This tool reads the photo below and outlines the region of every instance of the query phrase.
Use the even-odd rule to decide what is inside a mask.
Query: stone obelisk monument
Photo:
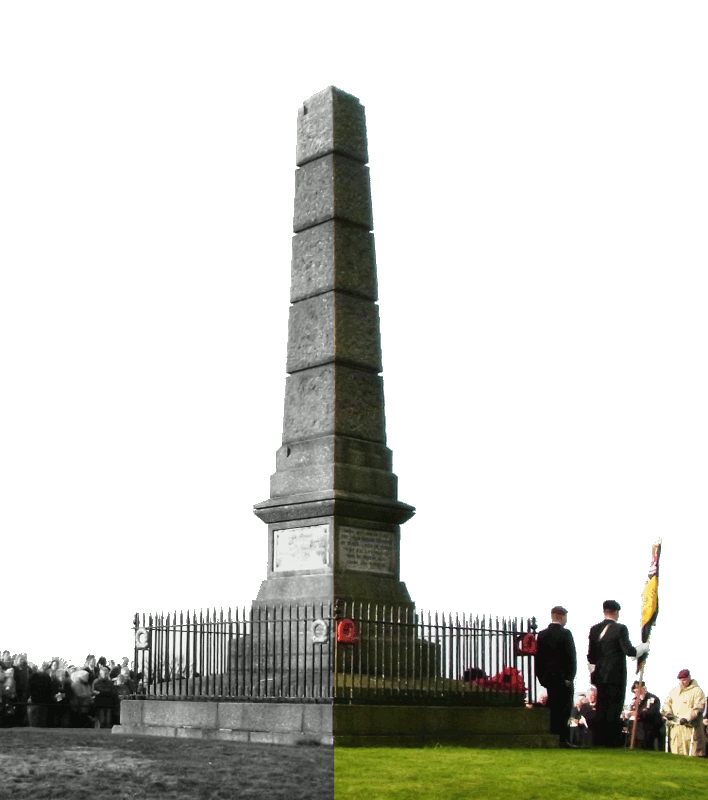
[[[270,499],[254,506],[254,513],[268,525],[268,570],[255,604],[296,604],[342,600],[403,605],[412,603],[405,586],[400,580],[400,526],[414,514],[414,508],[397,500],[397,477],[392,471],[392,454],[386,443],[377,281],[364,106],[354,97],[332,86],[308,99],[298,112],[291,287],[282,445],[276,455],[276,470],[270,480]]]

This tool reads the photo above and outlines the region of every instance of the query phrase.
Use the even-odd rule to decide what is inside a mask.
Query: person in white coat
[[[679,685],[672,690],[662,707],[662,714],[670,725],[670,741],[672,753],[690,756],[704,756],[706,743],[703,721],[703,713],[706,700],[704,692],[692,677],[689,670],[683,669],[678,673]]]

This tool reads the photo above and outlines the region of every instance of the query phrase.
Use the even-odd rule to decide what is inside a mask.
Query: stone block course
[[[121,721],[123,725],[140,725],[143,721],[143,709],[144,705],[141,701],[123,700],[120,707]]]
[[[337,490],[387,497],[394,499],[397,497],[397,476],[390,472],[340,464],[330,464],[277,472],[271,476],[271,497],[287,496],[333,488]]]
[[[202,739],[207,738],[205,729],[200,727],[187,726],[185,727],[176,727],[176,738]]]
[[[377,285],[374,234],[361,228],[341,220],[331,220],[303,231],[292,238],[291,303],[318,294],[332,290],[342,291],[376,301],[377,297]]]
[[[120,735],[142,735],[290,745],[316,742],[327,745],[350,746],[390,746],[413,747],[430,746],[438,743],[482,747],[557,747],[558,737],[549,733],[548,709],[374,705],[342,705],[299,703],[251,703],[126,700],[130,718],[152,720],[143,724],[127,724],[122,716],[123,725],[113,727],[113,733]],[[164,724],[165,720],[179,720],[179,724]]]
[[[331,733],[333,730],[333,708],[331,704],[305,704],[303,707],[303,716],[302,729],[305,734],[315,733],[319,734],[324,733]]]
[[[250,733],[246,731],[226,729],[219,729],[212,732],[208,732],[210,735],[206,738],[211,738],[222,741],[246,742],[250,741]]]
[[[242,727],[251,731],[267,731],[271,732],[302,731],[303,719],[303,705],[294,703],[290,704],[254,703],[244,704],[242,723]]]
[[[143,710],[143,725],[165,725],[177,727],[189,726],[210,727],[216,727],[218,707],[215,702],[170,701],[159,701],[145,702]]]
[[[344,220],[369,231],[373,229],[373,222],[369,174],[368,167],[345,156],[332,154],[306,164],[295,172],[295,209],[293,225],[294,232],[298,232],[333,219]]]
[[[112,733],[122,735],[150,735],[171,738],[176,737],[176,728],[168,726],[148,725],[122,725],[112,727]]]
[[[244,715],[244,710],[245,704],[241,703],[230,703],[218,703],[217,719],[216,726],[220,729],[246,729],[243,723]]]
[[[470,734],[454,734],[443,736],[397,734],[389,735],[339,735],[334,737],[334,744],[339,747],[432,747],[437,745],[450,746],[461,746],[473,748],[491,748],[558,749],[558,735],[546,734],[513,734],[484,735]]]
[[[378,306],[374,302],[341,293],[328,292],[298,302],[290,307],[288,345],[287,368],[288,374],[331,362],[346,363],[377,373],[382,371]]]
[[[343,365],[328,364],[290,375],[286,380],[283,443],[334,434],[367,440],[385,444],[385,423],[383,405],[383,381],[380,376]]]
[[[419,746],[439,741],[468,743],[474,746],[506,746],[557,747],[557,737],[549,734],[550,722],[547,709],[469,707],[449,706],[417,706],[335,705],[333,727],[336,744],[344,746]]]
[[[381,444],[348,437],[330,435],[291,443],[283,446],[276,452],[276,466],[278,470],[304,468],[317,465],[338,463],[387,471],[392,470],[392,454],[390,449]]]

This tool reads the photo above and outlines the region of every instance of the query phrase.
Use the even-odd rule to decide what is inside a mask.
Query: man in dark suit
[[[596,739],[597,717],[597,687],[591,686],[588,692],[587,699],[580,707],[580,712],[586,721],[587,725],[587,735],[585,741],[591,743]]]
[[[597,722],[595,744],[611,747],[622,747],[622,723],[621,718],[626,690],[627,674],[626,657],[640,657],[649,651],[649,643],[632,646],[626,626],[618,622],[620,604],[613,600],[606,600],[603,605],[605,619],[590,629],[589,640],[588,661],[592,668],[591,681],[597,688]]]
[[[666,735],[662,733],[663,721],[661,714],[661,702],[658,697],[648,692],[644,682],[635,681],[630,689],[636,695],[629,711],[623,713],[623,717],[628,721],[628,732],[631,738],[633,724],[637,727],[635,746],[643,749],[654,750],[662,750]]]
[[[569,729],[568,724],[573,704],[573,682],[576,672],[576,652],[572,634],[565,627],[567,620],[567,610],[561,606],[555,606],[551,611],[552,623],[538,634],[537,640],[536,665],[536,675],[539,681],[547,690],[547,705],[550,710],[551,720],[551,731],[559,736],[559,742],[562,747],[574,748],[569,739]]]

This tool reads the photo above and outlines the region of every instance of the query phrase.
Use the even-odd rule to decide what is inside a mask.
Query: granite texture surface
[[[404,606],[412,603],[405,584],[395,577],[386,577],[360,572],[336,572],[323,575],[313,575],[309,574],[280,576],[272,576],[262,582],[256,601],[265,604],[307,602],[331,602],[333,597],[352,602],[362,602],[373,601],[378,603]]]
[[[331,86],[306,100],[298,112],[297,131],[296,164],[300,166],[319,157],[334,152],[341,153],[364,163],[368,161],[366,124],[364,108],[357,98]]]
[[[308,163],[295,172],[295,196],[294,231],[298,232],[332,219],[344,220],[361,227],[368,231],[373,230],[373,221],[368,167],[345,156],[332,154]]]
[[[558,748],[558,736],[549,733],[550,721],[548,709],[429,706],[412,705],[404,706],[365,704],[258,703],[198,702],[154,700],[124,700],[121,707],[121,725],[112,728],[115,735],[145,735],[287,745],[315,744],[345,746],[401,746],[420,747],[437,743],[461,744],[470,747],[489,747]]]
[[[310,703],[284,702],[265,703],[163,700],[158,699],[138,700],[123,700],[121,707],[121,726],[114,726],[112,733],[120,735],[147,735],[180,738],[210,739],[228,741],[293,745],[312,744],[332,745],[333,707],[331,703],[314,704]]]
[[[385,432],[383,380],[379,375],[339,364],[327,364],[290,375],[286,380],[284,417],[283,424],[283,443],[333,434],[362,439],[385,444]]]
[[[355,746],[421,746],[439,741],[458,741],[472,745],[498,747],[558,747],[558,736],[549,734],[550,720],[548,708],[449,707],[431,706],[342,705],[336,704],[334,711],[334,735],[336,745]]]
[[[291,282],[291,303],[335,289],[377,301],[377,282],[374,237],[372,233],[342,220],[330,220],[294,235],[292,245]]]
[[[289,317],[287,372],[292,373],[331,362],[346,363],[377,373],[382,372],[379,317],[378,306],[372,301],[332,291],[299,301],[291,306]]]
[[[278,470],[296,469],[321,464],[338,463],[389,471],[392,469],[392,453],[389,448],[381,444],[348,437],[330,435],[287,444],[278,449],[276,453],[276,466]]]
[[[397,495],[397,476],[389,471],[373,469],[369,467],[356,466],[336,463],[323,464],[274,472],[270,480],[270,493],[272,498],[330,489],[341,490],[396,499]]]
[[[371,521],[400,524],[404,523],[415,514],[415,508],[396,499],[332,489],[272,498],[254,505],[254,514],[264,522],[271,523],[329,517],[333,515],[344,515],[364,521]]]

